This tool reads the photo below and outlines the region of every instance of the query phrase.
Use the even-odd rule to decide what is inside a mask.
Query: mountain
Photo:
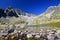
[[[52,6],[47,9],[44,13],[46,17],[54,19],[59,19],[60,17],[60,4],[57,6]]]
[[[60,4],[57,6],[52,6],[48,7],[46,11],[39,15],[35,18],[33,23],[36,24],[43,24],[44,22],[44,24],[52,22],[60,22]]]
[[[22,15],[25,16],[31,16],[31,14],[24,12],[22,10],[11,7],[7,7],[6,9],[0,9],[0,19],[2,17],[6,18],[7,17],[14,17],[12,16],[17,17],[18,17]]]
[[[18,17],[17,13],[15,12],[14,8],[10,7],[9,7],[5,9],[4,12],[6,15],[6,16],[11,17],[13,16]]]
[[[28,23],[28,25],[38,25],[43,24],[56,22],[54,23],[58,22],[56,23],[60,22],[60,4],[57,6],[52,6],[48,7],[46,11],[41,14],[37,16],[35,16],[35,15],[24,12],[22,10],[10,7],[9,7],[5,9],[0,9],[0,18],[1,16],[0,21],[11,23],[23,23],[21,22],[25,23]],[[6,20],[7,20],[7,21],[6,22]]]
[[[6,17],[6,13],[4,13],[4,9],[0,9],[0,17]]]
[[[30,21],[31,23],[31,19],[36,15],[30,14],[19,9],[17,9],[12,7],[8,7],[5,9],[0,9],[0,23],[3,24],[7,23],[11,24],[15,24],[13,23],[17,24],[15,23],[27,22],[31,24]]]

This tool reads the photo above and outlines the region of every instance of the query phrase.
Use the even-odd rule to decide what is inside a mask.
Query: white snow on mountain
[[[48,7],[46,11],[37,16],[36,17],[34,20],[34,21],[38,22],[39,20],[39,24],[40,23],[53,22],[54,21],[55,23],[58,19],[59,22],[60,18],[60,4],[57,6],[52,6]],[[37,20],[35,20],[35,19],[36,19]]]
[[[46,14],[46,18],[47,16],[49,19],[52,14],[53,13],[56,11],[54,10],[52,11],[51,12]]]
[[[54,20],[60,20],[60,4],[57,6],[51,6],[47,8],[47,10],[39,15],[35,16],[36,15],[26,13],[26,12],[19,11],[19,9],[14,9],[14,10],[19,17],[17,18],[22,20],[19,21],[23,21],[28,23],[28,25],[33,25],[33,22],[39,22],[37,23],[48,22]],[[7,17],[10,21],[11,19]],[[12,20],[15,19],[14,16]],[[3,18],[2,17],[2,19],[3,19]]]

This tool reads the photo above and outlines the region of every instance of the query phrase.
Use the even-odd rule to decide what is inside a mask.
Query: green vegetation
[[[40,25],[47,26],[51,26],[56,27],[60,27],[60,22],[53,22],[49,23],[42,24]]]
[[[28,40],[40,40],[40,38],[28,38]]]
[[[38,25],[40,25],[40,21],[36,19],[33,21],[33,24]]]
[[[3,30],[3,28],[0,28],[0,30]]]

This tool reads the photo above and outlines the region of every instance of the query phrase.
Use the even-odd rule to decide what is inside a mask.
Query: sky
[[[14,8],[18,8],[25,12],[30,13],[37,15],[38,15],[44,12],[45,10],[46,12],[46,9],[50,6],[57,6],[60,2],[60,0],[0,0],[0,8],[4,8],[3,9],[10,6]]]

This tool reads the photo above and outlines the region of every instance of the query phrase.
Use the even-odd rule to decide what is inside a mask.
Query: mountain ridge
[[[60,21],[59,22],[60,18],[60,4],[57,6],[51,6],[47,8],[47,10],[40,15],[38,15],[35,19],[33,23],[35,22],[35,24],[38,23],[36,24],[41,24],[50,22],[54,22],[52,21],[56,22],[58,20],[59,23]],[[56,21],[54,21],[54,20],[55,20]]]
[[[10,17],[14,17],[12,16],[17,17],[21,16],[19,15],[28,16],[32,16],[34,14],[30,14],[26,12],[24,12],[21,10],[16,8],[10,7],[5,8],[7,9],[0,9],[0,19],[2,17],[6,18],[7,16]]]
[[[3,10],[0,12],[0,15],[3,11],[6,15],[8,17],[6,19],[9,20],[10,22],[12,21],[13,22],[15,20],[15,22],[14,23],[17,22],[16,19],[20,22],[20,21],[23,21],[28,23],[28,25],[35,25],[35,24],[39,24],[39,25],[44,23],[51,23],[51,22],[60,22],[59,20],[60,20],[60,4],[58,6],[51,6],[47,8],[47,10],[41,14],[37,16],[36,16],[32,14],[29,14],[18,9],[13,8],[9,7],[4,10]],[[4,18],[1,18],[2,21]],[[10,13],[12,11],[12,13]],[[3,15],[5,15],[3,14]],[[11,17],[13,17],[11,18]],[[21,20],[19,21],[19,20]],[[5,17],[5,16],[4,16]],[[15,17],[16,17],[16,18]]]

